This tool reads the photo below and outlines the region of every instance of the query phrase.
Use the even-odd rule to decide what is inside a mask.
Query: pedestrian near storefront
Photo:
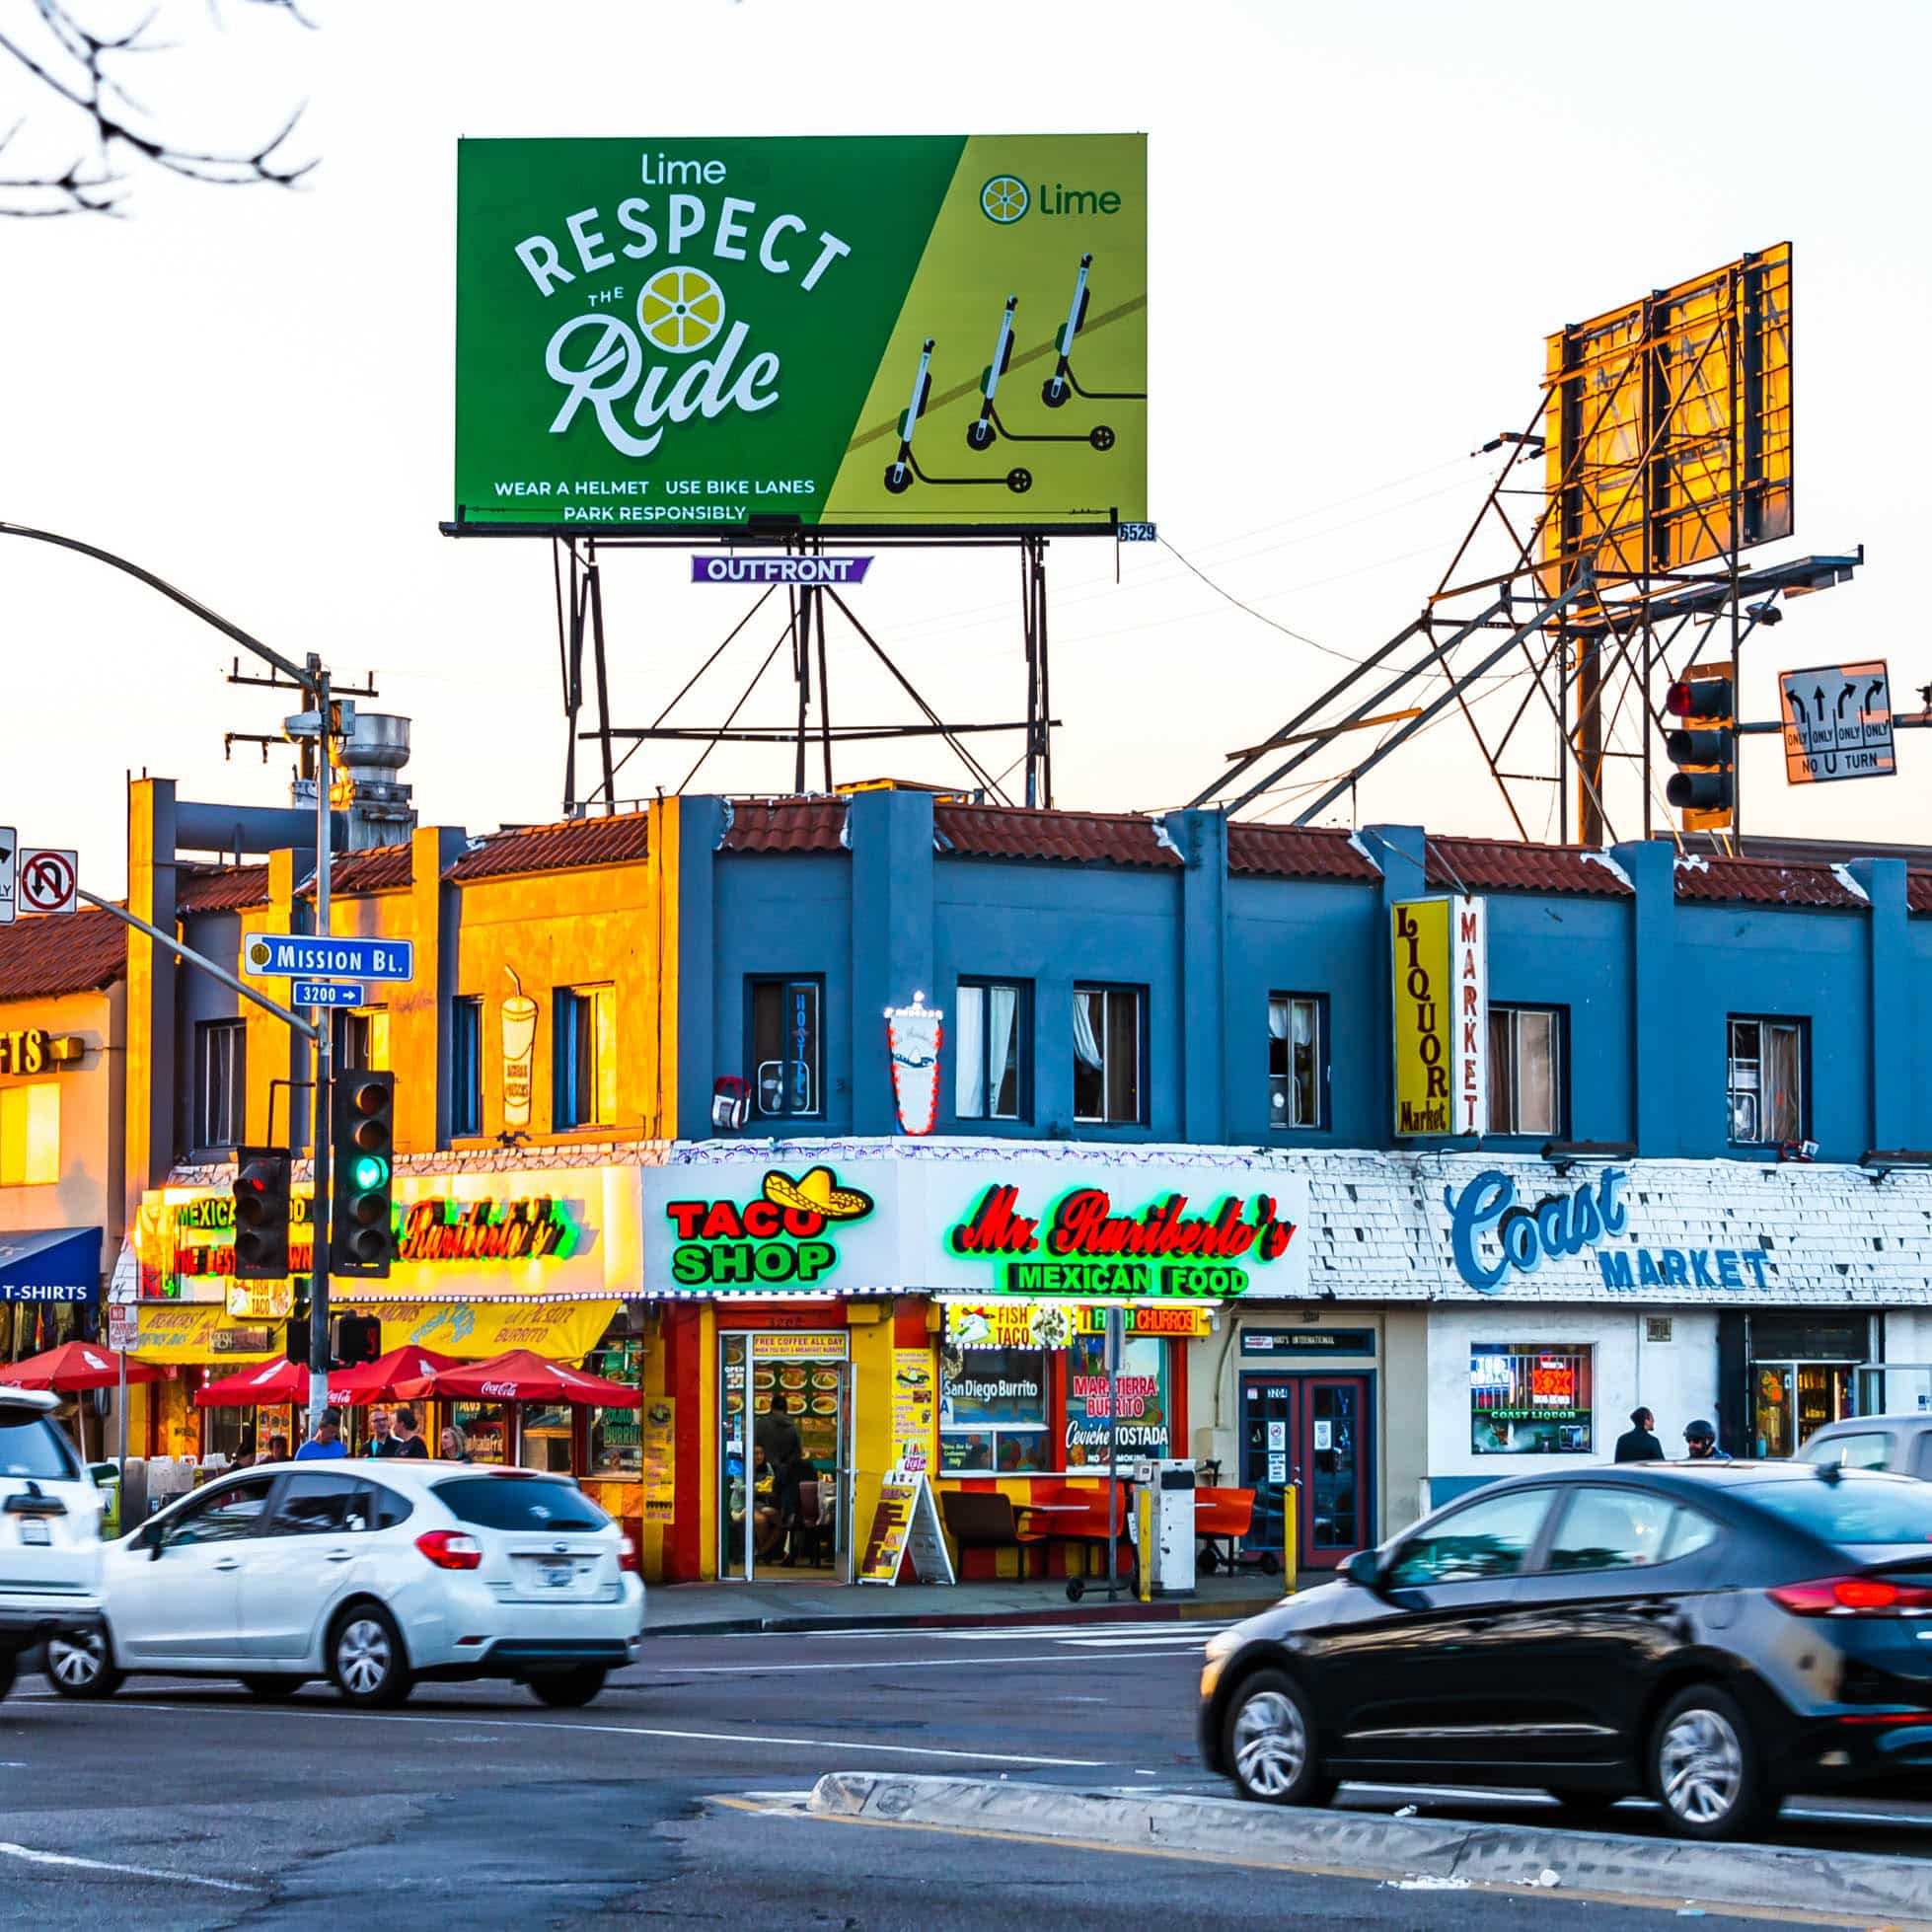
[[[1688,1460],[1730,1462],[1734,1458],[1717,1447],[1715,1429],[1708,1420],[1698,1419],[1687,1425],[1684,1432]]]
[[[418,1432],[417,1418],[412,1408],[405,1406],[396,1411],[392,1455],[409,1458],[428,1459],[427,1446]]]
[[[1665,1449],[1654,1432],[1656,1418],[1647,1407],[1639,1406],[1630,1413],[1631,1428],[1616,1440],[1613,1458],[1616,1463],[1665,1460]]]
[[[368,1458],[383,1458],[397,1453],[392,1435],[392,1417],[386,1412],[380,1412],[371,1417],[371,1433],[363,1452]]]
[[[444,1427],[439,1442],[439,1459],[466,1463],[472,1461],[465,1433],[453,1425]]]
[[[347,1457],[347,1449],[341,1440],[339,1411],[332,1407],[324,1410],[313,1437],[298,1449],[294,1459],[338,1459]]]
[[[267,1448],[252,1459],[255,1466],[275,1463],[289,1459],[289,1445],[287,1436],[278,1432],[270,1435]]]

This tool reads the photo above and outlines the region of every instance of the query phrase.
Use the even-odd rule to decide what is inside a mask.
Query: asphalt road
[[[1319,1875],[1224,1869],[1166,1854],[1142,1856],[805,1818],[796,1801],[823,1771],[845,1769],[965,1773],[1121,1788],[1221,1791],[1194,1760],[1191,1706],[1204,1629],[1167,1624],[947,1633],[894,1632],[663,1640],[584,1712],[548,1711],[514,1685],[427,1686],[397,1713],[349,1714],[319,1684],[286,1704],[260,1703],[227,1682],[137,1678],[104,1704],[67,1703],[29,1676],[0,1708],[0,1923],[175,1927],[572,1926],[605,1921],[884,1929],[1141,1925],[1656,1927],[1659,1909],[1563,1898],[1560,1893],[1424,1892]],[[1781,1842],[1911,1856],[1932,1846],[1932,1806],[1799,1801],[1781,1825]],[[1349,1787],[1344,1804],[1475,1820],[1523,1817],[1538,1797]],[[1656,1832],[1648,1808],[1626,1803],[1607,1821],[1617,1831]],[[1761,1922],[1710,1912],[1714,1926]]]

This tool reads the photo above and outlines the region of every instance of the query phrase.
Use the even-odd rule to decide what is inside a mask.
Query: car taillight
[[[626,1534],[622,1536],[618,1560],[619,1572],[641,1575],[641,1567],[638,1552],[632,1538]]]
[[[415,1539],[415,1545],[428,1561],[440,1568],[455,1571],[477,1570],[483,1561],[483,1547],[476,1537],[466,1532],[440,1529],[424,1532]]]
[[[1788,1612],[1803,1616],[1846,1616],[1912,1617],[1932,1615],[1932,1589],[1869,1576],[1851,1576],[1773,1588],[1769,1597]]]

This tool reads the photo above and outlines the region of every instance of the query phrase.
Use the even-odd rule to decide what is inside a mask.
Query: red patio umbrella
[[[71,1342],[0,1368],[0,1383],[39,1390],[76,1392],[116,1386],[122,1369],[117,1353],[90,1342]],[[129,1358],[124,1367],[128,1383],[151,1382],[161,1378],[161,1370]]]
[[[413,1380],[399,1382],[392,1392],[402,1399],[430,1396],[468,1401],[534,1402],[566,1402],[585,1406],[639,1407],[644,1399],[640,1390],[567,1367],[525,1350],[514,1350],[485,1361],[460,1364]]]
[[[329,1381],[329,1401],[335,1405],[358,1405],[397,1398],[405,1394],[403,1383],[414,1384],[459,1365],[461,1359],[411,1345],[392,1350],[375,1361],[333,1372]]]
[[[202,1387],[193,1397],[197,1406],[277,1406],[307,1400],[310,1370],[282,1359],[255,1366]]]

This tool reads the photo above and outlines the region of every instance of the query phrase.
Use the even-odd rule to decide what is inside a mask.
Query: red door
[[[1373,1541],[1371,1414],[1370,1375],[1310,1375],[1299,1377],[1299,1561],[1301,1568],[1330,1570]]]

